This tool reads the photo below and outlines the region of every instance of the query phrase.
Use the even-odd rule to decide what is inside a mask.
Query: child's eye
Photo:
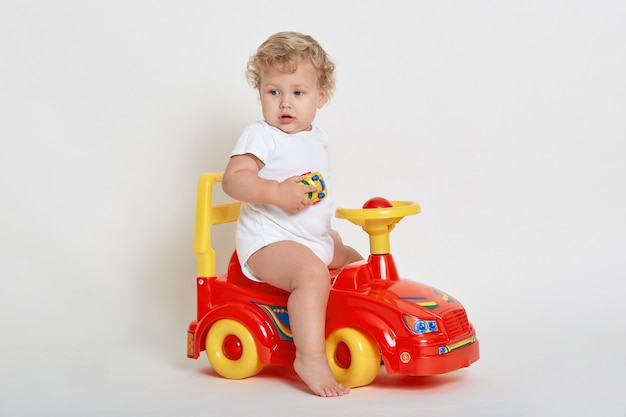
[[[301,91],[296,91],[295,90],[294,95],[299,96],[303,95],[303,92]]]
[[[277,90],[271,90],[269,91],[270,95],[276,96],[280,94]]]

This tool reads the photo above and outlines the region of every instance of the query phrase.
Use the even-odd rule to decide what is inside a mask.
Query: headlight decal
[[[409,330],[413,333],[419,335],[436,332],[438,331],[438,327],[435,320],[424,320],[404,313],[403,318],[404,323]]]

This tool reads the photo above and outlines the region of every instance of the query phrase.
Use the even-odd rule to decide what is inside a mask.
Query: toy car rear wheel
[[[217,321],[212,325],[207,334],[205,348],[207,357],[214,370],[220,375],[229,379],[242,379],[256,375],[264,367],[259,357],[255,341],[251,333],[244,325],[237,321],[230,319],[222,319]]]
[[[326,340],[326,352],[330,368],[338,382],[346,386],[351,388],[368,385],[375,379],[380,368],[380,354],[377,343],[372,337],[352,328],[345,327],[337,329],[330,334]]]

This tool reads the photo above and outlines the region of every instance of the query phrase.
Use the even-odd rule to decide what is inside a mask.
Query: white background
[[[625,219],[626,137],[626,4],[622,1],[316,1],[74,1],[2,1],[0,13],[0,416],[208,416],[221,409],[229,415],[626,416],[626,223]],[[260,117],[259,102],[243,76],[247,57],[268,35],[281,30],[297,30],[316,36],[337,63],[337,92],[316,120],[331,136],[336,202],[343,207],[357,207],[374,195],[420,202],[424,212],[401,221],[390,239],[401,275],[445,289],[463,302],[481,340],[481,359],[469,368],[435,378],[406,378],[386,375],[338,400],[313,397],[288,369],[267,369],[251,380],[231,381],[215,376],[203,355],[197,362],[186,358],[186,330],[195,313],[195,259],[192,249],[196,181],[201,172],[223,170],[231,147],[244,126]],[[334,225],[351,245],[367,254],[367,235],[347,221],[336,219]],[[230,250],[232,230],[220,232],[218,268],[223,268]]]

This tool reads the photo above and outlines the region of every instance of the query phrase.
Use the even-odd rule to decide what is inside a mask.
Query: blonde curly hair
[[[261,73],[268,68],[272,68],[287,72],[295,72],[298,65],[303,60],[309,59],[318,73],[318,87],[330,97],[334,91],[335,85],[334,69],[335,65],[330,59],[328,55],[318,42],[311,36],[297,32],[278,32],[270,37],[260,45],[256,52],[250,58],[247,65],[246,77],[251,86],[258,90],[261,83]]]

